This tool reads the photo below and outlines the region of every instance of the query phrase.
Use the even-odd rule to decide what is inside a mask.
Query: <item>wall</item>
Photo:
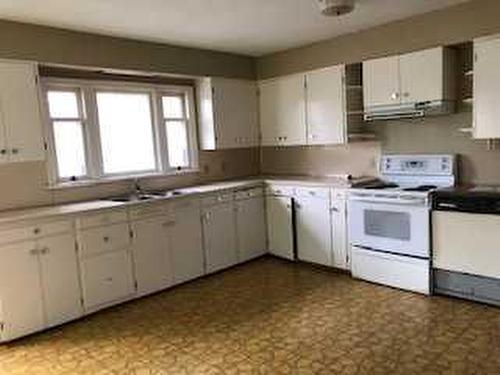
[[[411,121],[379,122],[371,125],[377,134],[378,144],[360,144],[348,147],[275,149],[271,149],[264,153],[263,170],[269,173],[287,170],[302,172],[315,175],[337,171],[343,172],[370,171],[369,163],[359,163],[364,158],[374,158],[378,146],[381,153],[416,153],[420,152],[441,153],[457,153],[460,157],[460,179],[462,183],[491,184],[500,184],[500,169],[498,165],[500,158],[500,150],[489,150],[485,141],[472,141],[470,135],[462,133],[457,129],[471,127],[471,117],[470,108],[459,108],[459,113],[455,115]],[[356,33],[342,36],[307,46],[258,58],[258,76],[263,79],[343,63],[359,62],[371,58],[389,55],[441,45],[456,44],[471,40],[476,37],[500,32],[500,0],[475,0],[460,5],[380,26]],[[462,51],[459,55],[467,60],[467,52]],[[460,92],[464,89],[463,85],[459,85]],[[460,61],[462,70],[464,61]]]
[[[248,57],[225,53],[130,40],[0,20],[0,58],[32,60],[47,63],[146,71],[194,76],[206,75],[255,79],[255,59]],[[117,182],[85,187],[56,190],[47,190],[47,173],[45,163],[40,162],[0,165],[0,210],[97,198],[125,193],[131,189],[131,182]],[[214,180],[259,174],[259,154],[257,149],[243,149],[230,151],[200,152],[200,173],[164,178],[146,179],[143,183],[145,188],[173,188],[184,185]]]

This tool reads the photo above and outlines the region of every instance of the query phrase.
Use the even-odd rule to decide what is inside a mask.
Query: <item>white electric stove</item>
[[[351,270],[354,277],[399,288],[427,294],[430,292],[430,194],[435,188],[454,186],[456,178],[456,164],[454,155],[388,155],[382,156],[380,163],[381,180],[366,187],[350,189],[348,218],[349,238],[351,249]]]

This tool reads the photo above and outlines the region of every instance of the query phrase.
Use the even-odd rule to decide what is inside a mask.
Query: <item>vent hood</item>
[[[453,113],[455,106],[455,101],[450,101],[443,100],[439,101],[429,101],[414,103],[394,105],[380,106],[368,108],[364,111],[364,120],[367,121],[388,120],[407,119],[422,118],[428,116],[435,116]]]

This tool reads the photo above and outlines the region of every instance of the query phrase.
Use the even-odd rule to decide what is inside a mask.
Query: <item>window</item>
[[[53,79],[47,78],[43,81],[46,98],[46,110],[49,126],[50,149],[52,155],[51,172],[53,183],[82,180],[90,180],[143,175],[175,173],[179,171],[196,169],[197,165],[196,134],[195,129],[193,88],[186,86],[165,86],[144,84]]]

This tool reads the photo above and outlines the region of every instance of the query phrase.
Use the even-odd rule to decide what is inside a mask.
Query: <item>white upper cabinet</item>
[[[389,57],[371,60],[363,62],[363,94],[365,108],[374,106],[393,105],[400,104],[400,84],[399,55]]]
[[[305,102],[305,81],[303,73],[260,82],[259,87],[260,113],[260,122],[262,138],[262,145],[266,146],[283,145],[302,145],[306,144],[306,125]]]
[[[44,160],[43,142],[36,69],[36,65],[28,62],[8,61],[0,61],[0,162],[14,162]]]
[[[258,110],[257,87],[255,81],[221,78],[204,78],[198,82],[198,91],[200,115],[199,127],[200,131],[200,143],[203,150],[209,150],[254,147],[259,144]]]
[[[341,144],[345,142],[345,134],[346,112],[344,98],[344,70],[343,66],[336,66],[325,69],[312,72],[306,74],[306,94],[307,116],[307,144]]]
[[[500,94],[499,90],[500,84],[500,36],[493,38],[485,38],[474,41],[474,66],[473,89],[473,137],[479,139],[485,139],[500,138]]]
[[[455,85],[454,54],[452,49],[441,47],[434,48],[406,54],[376,59],[363,62],[363,82],[364,104],[365,110],[379,106],[394,106],[427,102],[450,101],[455,99]]]

